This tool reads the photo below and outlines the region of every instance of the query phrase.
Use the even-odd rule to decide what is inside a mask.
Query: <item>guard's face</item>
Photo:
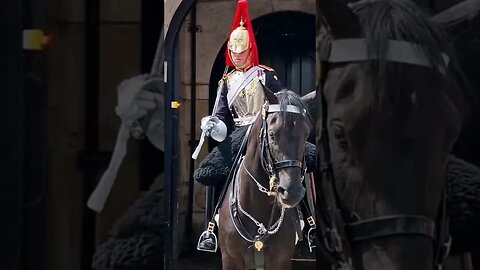
[[[250,63],[251,50],[249,47],[248,49],[240,53],[237,53],[230,51],[233,64],[238,68],[243,68],[247,67]]]

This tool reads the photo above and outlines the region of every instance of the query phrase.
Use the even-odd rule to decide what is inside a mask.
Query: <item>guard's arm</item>
[[[202,118],[201,123],[201,128],[206,136],[209,136],[221,143],[226,137],[233,127],[233,118],[228,107],[227,93],[228,91],[226,84],[221,84],[222,81],[218,84],[223,86],[219,94],[218,99],[216,98],[217,103],[215,107],[216,108],[212,115]]]
[[[227,83],[224,81],[222,89],[216,110],[213,114],[218,117],[218,119],[225,123],[226,126],[229,132],[233,129],[234,125],[233,117],[231,112],[228,106],[228,101],[227,97],[228,89]]]

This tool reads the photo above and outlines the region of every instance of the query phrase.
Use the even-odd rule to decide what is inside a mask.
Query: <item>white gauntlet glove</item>
[[[118,96],[118,104],[115,109],[117,114],[121,119],[123,124],[126,125],[133,137],[137,139],[143,139],[144,136],[147,136],[154,146],[163,151],[164,147],[164,112],[163,79],[160,77],[150,77],[146,75],[141,75],[123,81],[117,88]]]
[[[224,122],[218,119],[217,117],[213,116],[207,116],[201,119],[201,128],[205,135],[211,137],[215,140],[219,142],[223,141],[226,137],[227,133],[227,128]]]
[[[201,128],[204,133],[208,136],[210,136],[210,134],[214,127],[218,124],[220,120],[216,117],[212,116],[206,116],[201,119]]]

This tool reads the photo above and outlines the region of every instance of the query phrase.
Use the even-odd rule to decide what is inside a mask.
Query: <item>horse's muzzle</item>
[[[287,187],[283,187],[281,184],[277,189],[278,195],[279,200],[282,205],[287,208],[292,208],[296,206],[303,198],[305,194],[305,188],[301,185],[293,187],[291,186]]]

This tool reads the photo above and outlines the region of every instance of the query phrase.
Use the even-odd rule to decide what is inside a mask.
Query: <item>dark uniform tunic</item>
[[[245,71],[236,69],[227,74],[219,81],[219,86],[223,79],[223,85],[215,113],[218,118],[226,124],[229,134],[237,128],[245,127],[253,123],[258,112],[260,112],[265,99],[261,83],[275,93],[283,89],[282,85],[278,79],[275,72],[272,68],[260,64],[256,77],[241,90],[229,108],[227,97],[228,91],[232,90],[233,85],[242,77]],[[227,179],[220,180],[212,177],[211,182],[202,180],[208,178],[207,174],[215,170],[210,164],[225,164],[227,168],[232,168],[234,159],[237,154],[232,150],[232,142],[239,142],[238,137],[234,140],[229,136],[216,147],[212,151],[201,163],[193,177],[198,181],[197,175],[202,174],[202,179],[201,183],[207,185],[223,184]],[[233,148],[238,149],[238,146]]]
[[[248,85],[241,90],[236,98],[233,102],[231,108],[228,107],[227,94],[238,80],[241,79],[245,72],[240,70],[235,69],[222,78],[219,84],[223,81],[223,86],[215,114],[221,120],[225,123],[230,132],[236,127],[245,126],[251,124],[258,112],[260,112],[265,99],[262,87],[260,83],[264,84],[271,91],[275,93],[283,89],[273,69],[259,64],[260,69],[258,70],[257,75]]]

